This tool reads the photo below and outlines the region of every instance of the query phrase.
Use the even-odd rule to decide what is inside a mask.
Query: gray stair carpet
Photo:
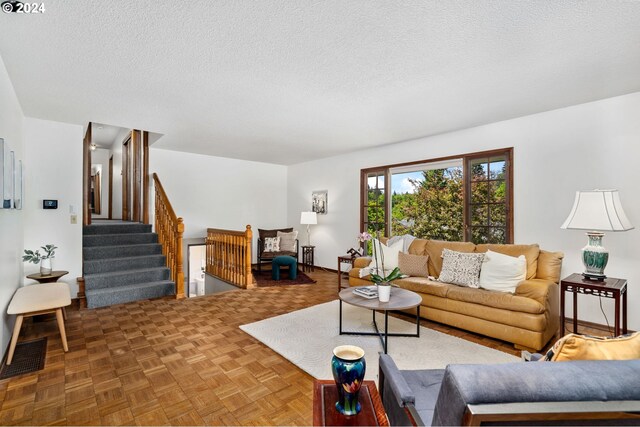
[[[166,266],[164,256],[156,234],[151,232],[151,225],[136,223],[101,221],[83,228],[83,263],[86,299],[88,308],[95,308],[144,299],[156,298],[175,294],[175,285],[170,278],[170,271]]]

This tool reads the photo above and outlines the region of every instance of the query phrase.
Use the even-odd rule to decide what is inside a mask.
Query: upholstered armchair
[[[262,263],[271,262],[275,257],[287,255],[294,257],[298,262],[299,258],[299,250],[300,246],[297,238],[297,232],[294,232],[293,228],[265,230],[258,228],[259,234],[257,242],[257,268],[260,272]],[[270,250],[270,248],[265,246],[265,242],[267,238],[274,238],[278,237],[278,232],[287,234],[287,236],[283,236],[282,241],[285,244],[277,251]],[[290,246],[288,248],[286,243]]]

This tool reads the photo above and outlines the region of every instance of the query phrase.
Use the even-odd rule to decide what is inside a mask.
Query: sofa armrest
[[[393,360],[388,354],[380,354],[379,362],[380,376],[381,381],[385,381],[392,392],[399,406],[403,407],[409,404],[415,404],[415,396],[408,384]]]
[[[557,284],[550,280],[536,279],[527,280],[521,281],[516,288],[515,295],[529,298],[535,300],[544,306],[549,296],[549,292],[557,292]]]
[[[353,268],[363,268],[368,266],[371,262],[372,258],[368,256],[363,256],[361,257],[355,258],[353,265]]]

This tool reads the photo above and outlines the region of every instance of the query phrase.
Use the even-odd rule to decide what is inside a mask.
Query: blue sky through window
[[[414,193],[414,188],[409,180],[411,179],[423,181],[423,176],[421,171],[416,171],[414,172],[401,173],[393,174],[391,180],[392,188],[392,193],[404,194],[405,193]]]

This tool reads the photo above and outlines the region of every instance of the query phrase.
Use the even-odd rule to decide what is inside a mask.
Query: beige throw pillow
[[[640,358],[640,332],[624,335],[615,338],[595,337],[586,335],[568,334],[557,341],[542,360],[549,361],[597,360],[627,360]]]
[[[297,248],[296,247],[296,241],[299,231],[295,230],[291,232],[286,232],[278,231],[277,235],[280,239],[279,245],[280,251],[292,252],[296,252]]]
[[[458,252],[447,249],[443,249],[442,257],[443,259],[442,266],[442,270],[438,281],[446,283],[475,288],[479,288],[479,278],[482,262],[484,258],[484,254]]]
[[[515,292],[517,285],[526,278],[527,270],[527,262],[524,254],[517,257],[506,255],[488,250],[485,254],[480,273],[479,286],[484,289],[511,293]]]
[[[428,277],[428,256],[422,255],[416,255],[400,252],[398,255],[398,266],[402,274],[407,275],[413,277]]]
[[[403,242],[399,241],[390,246],[380,243],[378,239],[373,239],[372,242],[375,248],[374,255],[369,267],[374,274],[385,276],[398,266],[398,255],[401,251],[403,246]],[[384,272],[381,271],[384,264]],[[376,272],[376,268],[381,270]]]

